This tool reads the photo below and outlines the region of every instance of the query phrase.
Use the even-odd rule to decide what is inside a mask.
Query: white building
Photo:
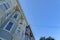
[[[28,26],[28,23],[26,19],[20,6],[18,0],[0,0],[0,40],[25,40],[26,36],[25,34],[26,32],[26,26]],[[30,28],[29,30],[31,30]],[[31,39],[30,38],[30,40],[31,40]]]

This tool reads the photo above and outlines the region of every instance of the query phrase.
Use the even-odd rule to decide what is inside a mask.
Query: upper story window
[[[14,17],[16,19],[18,15],[19,14],[15,14]]]
[[[26,32],[29,32],[29,28],[26,28]]]
[[[23,21],[22,18],[19,22],[19,24],[23,24]]]
[[[9,4],[7,3],[2,3],[4,4],[0,4],[0,8],[5,11],[6,10],[10,8]]]
[[[5,7],[6,11],[9,7],[8,3],[3,3],[3,6]]]
[[[9,22],[5,29],[7,29],[9,32],[10,30],[13,25],[13,23],[11,22]]]
[[[18,21],[20,17],[20,13],[17,11],[13,13],[15,14],[11,17],[15,20]]]
[[[19,37],[21,32],[20,30],[20,27],[18,27],[15,32],[15,35],[16,33]]]

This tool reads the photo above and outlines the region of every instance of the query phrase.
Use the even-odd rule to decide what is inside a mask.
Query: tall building
[[[34,36],[30,27],[30,26],[27,21],[21,7],[19,3],[19,0],[0,0],[0,40],[35,40]]]

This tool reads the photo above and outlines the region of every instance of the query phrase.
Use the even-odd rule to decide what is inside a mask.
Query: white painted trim
[[[17,11],[15,12],[14,13],[12,17],[13,19],[17,21],[18,19],[19,21],[20,15],[19,11]],[[18,14],[16,19],[14,18],[15,14]]]
[[[7,24],[5,25],[4,30],[8,31],[9,33],[11,32],[15,24],[15,23],[9,20]],[[10,30],[11,31],[9,31],[6,29],[5,29],[9,22],[12,22],[13,24]]]

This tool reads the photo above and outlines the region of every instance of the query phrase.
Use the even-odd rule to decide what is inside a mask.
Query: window
[[[19,28],[17,28],[15,32],[18,36],[20,36],[20,32],[21,32]]]
[[[7,3],[5,3],[3,4],[6,10],[10,8],[9,4]]]
[[[14,18],[17,18],[18,14],[16,14],[15,13]]]
[[[10,13],[8,13],[7,15],[8,17]]]
[[[4,3],[0,5],[1,7],[2,5],[2,9],[6,10],[10,8],[10,7],[8,3]]]
[[[5,4],[2,5],[7,9],[8,9],[7,5]]]
[[[24,21],[20,20],[20,24],[23,24],[23,22]]]
[[[29,29],[27,27],[26,30],[27,34],[29,31]]]
[[[17,30],[17,33],[20,33],[20,30]]]
[[[13,13],[15,14],[11,17],[16,21],[18,21],[20,17],[20,13],[17,11]]]
[[[9,4],[7,3],[2,3],[4,4],[0,4],[0,13],[4,13],[2,12],[5,11],[10,8]]]
[[[7,29],[9,32],[13,24],[12,22],[9,22],[5,29]]]

